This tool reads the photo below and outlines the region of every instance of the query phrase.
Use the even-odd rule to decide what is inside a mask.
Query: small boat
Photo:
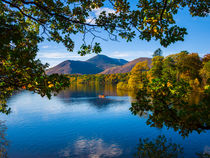
[[[99,98],[105,98],[104,94],[102,95],[98,95]]]

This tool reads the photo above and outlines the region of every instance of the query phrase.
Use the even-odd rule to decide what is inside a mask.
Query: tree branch
[[[32,2],[21,0],[22,3],[26,4],[30,4],[35,5],[40,9],[44,11],[48,14],[52,16],[55,16],[66,20],[73,23],[82,25],[93,26],[99,26],[97,27],[101,26],[105,26],[103,25],[99,25],[88,23],[84,23],[80,21],[75,20],[67,18],[66,16],[56,13],[50,12],[48,8],[48,7],[41,5],[40,3]]]
[[[160,21],[162,21],[162,18],[165,10],[167,6],[167,0],[164,1],[164,6],[160,16]]]

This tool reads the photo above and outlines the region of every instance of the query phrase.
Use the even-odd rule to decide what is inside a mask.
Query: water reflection
[[[100,94],[104,94],[106,96],[117,96],[117,92],[115,87],[111,85],[107,85],[91,84],[80,84],[76,83],[74,84],[73,84],[68,88],[61,92],[60,92],[58,96],[64,98],[68,98],[73,97],[73,98],[90,97],[95,97],[99,95]]]
[[[0,120],[0,158],[7,158],[8,157],[7,152],[8,141],[7,140],[5,136],[6,134],[6,128],[7,130],[5,123],[5,122]]]
[[[61,98],[62,101],[65,102],[66,105],[69,106],[73,104],[89,103],[90,105],[98,109],[105,109],[109,107],[109,105],[116,104],[125,103],[125,101],[121,99],[118,100],[114,97],[112,96],[118,96],[118,94],[116,89],[117,88],[111,85],[96,85],[94,84],[90,85],[74,84],[69,87],[69,88],[64,90],[57,95],[58,98]],[[101,98],[97,97],[101,94],[104,94],[105,98]],[[120,96],[126,96],[129,94],[125,92]],[[111,96],[113,97],[108,97]]]
[[[65,98],[74,98],[91,97],[98,97],[99,94],[104,94],[106,96],[130,96],[135,97],[135,92],[133,91],[125,91],[116,89],[116,87],[112,85],[108,85],[90,84],[80,84],[76,83],[78,84],[73,84],[68,88],[62,91],[58,94],[58,97]]]
[[[209,158],[210,156],[210,147],[209,146],[205,146],[204,149],[203,153],[198,153],[198,155],[197,153],[198,157],[203,158]]]
[[[151,140],[148,138],[139,140],[139,144],[137,148],[137,153],[136,151],[135,157],[142,158],[176,158],[180,157],[183,152],[183,148],[178,144],[174,143],[173,144],[171,140],[166,138],[164,135],[160,135],[155,139]]]
[[[187,138],[183,139],[178,133],[171,130],[166,130],[163,125],[180,124],[181,118],[188,115],[179,114],[178,122],[174,121],[170,118],[172,113],[167,113],[168,109],[177,114],[179,110],[190,112],[185,104],[177,109],[170,107],[158,113],[158,110],[155,106],[148,109],[142,106],[136,106],[136,112],[140,117],[132,115],[129,109],[131,105],[131,101],[128,96],[132,92],[117,91],[115,87],[108,86],[98,86],[94,85],[90,86],[73,85],[71,87],[50,100],[46,98],[42,98],[38,95],[27,92],[22,92],[11,98],[9,102],[12,112],[9,116],[0,116],[2,119],[6,120],[8,139],[11,140],[10,149],[8,153],[10,157],[27,158],[48,157],[52,158],[63,157],[88,157],[92,158],[107,157],[126,157],[131,158],[139,147],[138,142],[139,138],[144,139],[148,137],[153,140],[153,144],[159,134],[164,135],[167,139],[171,136],[173,143],[181,144],[185,150],[184,156],[189,157],[195,157],[195,152],[199,152],[203,155],[208,153],[209,139],[209,133],[196,134],[192,134]],[[153,122],[153,115],[155,124],[162,123],[164,128],[151,128],[146,125],[146,121],[152,117]],[[97,94],[105,94],[106,98],[99,98]],[[166,119],[170,120],[166,124],[160,119]],[[190,114],[188,119],[193,119]],[[205,106],[199,110],[205,110]],[[166,114],[170,116],[162,117]]]
[[[143,158],[178,158],[183,157],[184,149],[180,144],[173,143],[171,139],[165,137],[167,136],[164,135],[159,135],[159,136],[151,140],[150,138],[141,139],[140,137],[139,142],[137,149],[137,151],[134,155],[134,157]],[[210,151],[208,146],[205,146],[204,151],[201,153],[195,153],[196,157],[199,158],[209,158],[210,156]],[[193,152],[195,151],[190,151]]]
[[[179,133],[183,136],[188,136],[188,134],[194,132],[192,131],[196,131],[199,133],[203,131],[208,130],[210,129],[210,119],[209,121],[210,107],[209,105],[210,101],[210,95],[206,93],[205,94],[203,93],[201,98],[199,99],[195,99],[194,103],[192,98],[196,94],[193,94],[187,98],[178,98],[178,101],[176,96],[175,100],[173,97],[169,98],[168,96],[162,96],[164,95],[154,97],[151,95],[142,91],[139,91],[139,92],[136,103],[132,103],[132,107],[130,109],[132,113],[136,115],[137,114],[146,113],[150,112],[149,116],[146,123],[152,127],[163,128],[161,127],[165,126],[169,128],[173,128],[175,131],[179,131]]]
[[[97,138],[91,139],[79,138],[73,145],[69,145],[65,148],[60,151],[59,154],[60,157],[65,157],[65,158],[69,157],[73,157],[84,158],[82,157],[92,158],[111,157],[119,157],[122,153],[122,149],[120,149],[119,145],[115,144],[109,144],[105,142],[104,141],[104,140],[100,138],[96,139]]]

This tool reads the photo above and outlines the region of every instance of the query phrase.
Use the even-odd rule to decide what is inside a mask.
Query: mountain
[[[119,59],[111,58],[107,56],[103,55],[97,55],[95,56],[94,57],[87,60],[86,62],[88,62],[94,64],[98,67],[105,70],[106,69],[111,67],[120,66],[124,65],[125,64],[129,62],[123,59]]]
[[[117,59],[108,57],[104,55],[96,55],[95,57],[91,58],[86,61],[79,61],[67,60],[59,64],[58,65],[47,70],[46,73],[49,75],[54,73],[63,74],[98,74],[96,73],[104,74],[108,74],[123,73],[130,72],[131,70],[135,65],[137,62],[148,60],[149,65],[151,65],[152,59],[153,58],[139,58],[134,60],[130,62],[127,61],[122,59]]]
[[[94,64],[88,62],[82,61],[75,61],[71,60],[67,60],[63,62],[54,67],[51,68],[46,71],[47,74],[49,75],[54,73],[63,74],[95,74],[103,71],[104,70],[98,67]]]
[[[149,65],[150,65],[151,68],[152,58],[140,57],[142,58],[138,58],[132,61],[131,61],[126,64],[122,66],[118,66],[109,68],[100,73],[101,74],[110,74],[121,73],[125,73],[130,72],[135,65],[139,62],[141,62],[147,60]]]

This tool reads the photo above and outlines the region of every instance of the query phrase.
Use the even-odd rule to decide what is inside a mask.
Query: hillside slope
[[[149,65],[151,65],[152,61],[152,58],[140,57],[142,58],[138,58],[132,61],[131,61],[126,64],[122,66],[118,66],[110,68],[107,69],[100,73],[101,74],[109,74],[122,73],[126,73],[131,71],[132,69],[136,64],[136,63],[147,60]]]
[[[51,68],[46,71],[47,74],[49,75],[54,73],[63,74],[96,74],[104,70],[91,63],[83,61],[75,61],[71,60],[67,60],[63,62],[54,67]]]
[[[110,57],[103,55],[97,55],[95,56],[94,57],[87,60],[86,62],[87,62],[97,65],[97,67],[98,67],[105,70],[106,69],[111,67],[120,66],[125,64],[129,62],[123,59],[110,58]]]

